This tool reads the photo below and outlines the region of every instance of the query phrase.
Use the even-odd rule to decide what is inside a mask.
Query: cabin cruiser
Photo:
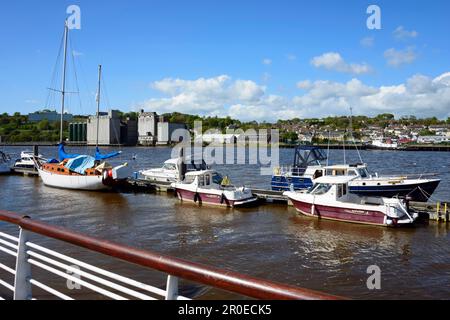
[[[349,192],[363,196],[392,197],[407,197],[412,201],[426,202],[433,193],[440,183],[440,179],[432,178],[427,178],[423,175],[409,176],[404,175],[390,176],[380,176],[376,173],[372,175],[368,170],[367,164],[362,163],[324,166],[320,163],[328,158],[320,148],[309,146],[298,146],[295,151],[294,165],[289,168],[276,168],[273,175],[271,184],[272,190],[281,191],[286,191],[290,190],[292,185],[295,190],[302,190],[311,188],[318,178],[325,176],[347,176],[353,178],[349,183]]]
[[[22,151],[20,157],[20,159],[17,159],[14,164],[13,170],[22,171],[26,170],[31,171],[35,171],[37,172],[34,160],[32,159],[35,159],[41,163],[44,163],[49,161],[45,158],[40,154],[39,154],[35,156],[33,152],[31,151]]]
[[[211,170],[202,170],[200,171],[192,171],[186,173],[185,178],[182,182],[175,182],[171,184],[175,191],[178,198],[182,201],[194,202],[201,205],[206,204],[228,207],[233,207],[244,206],[254,204],[258,201],[257,197],[253,195],[251,190],[243,186],[241,187],[237,187],[230,184],[227,177],[224,177],[215,171]]]
[[[183,163],[180,158],[173,158],[173,159],[166,160],[161,168],[157,168],[145,170],[140,171],[139,174],[143,179],[155,182],[176,182],[180,180],[180,172],[184,172],[181,167]],[[203,159],[201,164],[197,164],[189,159],[185,160],[186,166],[184,171],[187,172],[203,170],[207,170],[208,167]]]
[[[399,149],[399,147],[398,143],[389,138],[381,138],[373,140],[369,146],[372,148],[377,149],[395,150]]]
[[[0,152],[0,174],[5,174],[10,172],[11,171],[10,164],[11,160],[10,156],[5,153],[1,151]]]
[[[419,214],[410,212],[407,201],[398,198],[372,197],[362,196],[349,192],[349,182],[353,181],[354,177],[344,176],[325,176],[316,179],[315,183],[311,189],[300,191],[289,191],[282,193],[291,200],[296,210],[302,214],[313,217],[348,222],[384,226],[395,226],[408,225],[414,223]]]

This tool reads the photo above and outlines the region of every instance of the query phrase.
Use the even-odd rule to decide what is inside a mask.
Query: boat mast
[[[65,88],[66,74],[67,54],[68,34],[68,27],[67,20],[65,21],[64,38],[64,61],[63,66],[62,85],[61,92],[62,96],[61,107],[60,128],[60,143],[63,143],[63,121],[65,102]]]
[[[99,143],[99,124],[100,108],[100,104],[101,86],[101,81],[102,65],[99,65],[98,72],[98,82],[97,101],[97,115],[96,132],[96,147],[98,147]]]

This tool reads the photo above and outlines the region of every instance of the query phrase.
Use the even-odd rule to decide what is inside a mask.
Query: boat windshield
[[[308,193],[316,195],[319,195],[327,193],[330,189],[331,188],[331,184],[316,184]]]
[[[169,170],[174,171],[172,170],[177,170],[176,165],[172,163],[166,163],[163,165],[163,169],[165,170]]]
[[[366,168],[362,168],[358,169],[358,170],[360,177],[365,178],[367,178],[369,176],[368,172]]]
[[[223,177],[218,173],[214,173],[212,177],[212,180],[214,184],[216,184],[221,185],[223,180]]]

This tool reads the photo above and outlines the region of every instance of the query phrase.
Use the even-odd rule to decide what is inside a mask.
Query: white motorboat
[[[181,161],[181,158],[173,158],[173,159],[166,160],[161,168],[156,168],[139,171],[141,178],[154,182],[175,182],[180,181],[180,172],[190,172],[194,171],[205,170],[209,168],[203,160],[201,164],[196,164],[188,159],[184,161],[186,163],[184,171],[181,167],[183,165],[183,161]]]
[[[241,187],[237,187],[229,184],[228,178],[225,178],[215,171],[209,170],[203,170],[199,171],[194,171],[186,173],[184,181],[180,182],[176,182],[171,184],[175,191],[178,197],[182,201],[194,202],[202,205],[207,204],[228,207],[234,207],[251,205],[256,203],[258,199],[253,195],[251,190],[243,186]]]
[[[316,179],[314,186],[310,190],[296,191],[289,191],[282,193],[289,198],[298,212],[308,216],[319,218],[349,222],[374,225],[387,226],[396,226],[412,224],[418,218],[418,214],[410,212],[407,201],[397,198],[375,197],[370,197],[360,196],[349,192],[349,183],[355,178],[346,176],[326,176]]]
[[[33,159],[35,159],[40,163],[44,163],[49,161],[45,158],[40,154],[39,154],[35,156],[33,152],[31,151],[22,151],[19,159],[16,160],[13,167],[13,170],[18,172],[29,171],[35,171],[37,170]]]

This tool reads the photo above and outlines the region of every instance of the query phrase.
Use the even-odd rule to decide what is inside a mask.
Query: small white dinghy
[[[411,213],[405,200],[396,198],[374,197],[366,197],[357,195],[349,192],[348,183],[354,178],[342,176],[325,176],[315,180],[315,184],[311,189],[302,191],[289,191],[282,193],[291,200],[297,211],[305,215],[320,218],[349,222],[367,224],[385,226],[393,226],[408,225],[414,223],[418,217],[418,213]]]
[[[11,167],[11,160],[10,156],[1,151],[0,152],[0,174],[6,174],[10,172],[11,170],[10,165]]]
[[[204,170],[200,171],[195,171],[186,173],[184,182],[176,182],[171,184],[175,191],[178,197],[182,201],[194,202],[201,205],[206,204],[228,207],[234,207],[251,205],[256,203],[258,199],[254,196],[249,188],[243,187],[238,187],[225,183],[227,178],[224,179],[219,173],[211,170]]]

